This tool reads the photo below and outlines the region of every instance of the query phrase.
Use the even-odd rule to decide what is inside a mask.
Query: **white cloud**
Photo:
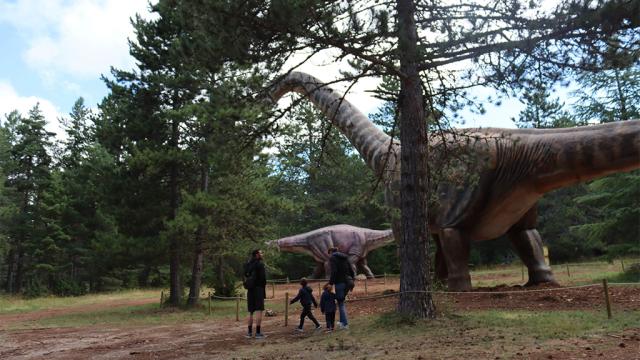
[[[131,68],[135,61],[129,56],[127,38],[133,37],[133,28],[129,21],[138,12],[145,17],[149,17],[147,0],[76,0],[64,1],[58,0],[50,1],[18,0],[14,2],[0,2],[0,22],[6,22],[18,29],[29,46],[22,56],[30,66],[43,74],[53,72],[57,74],[56,78],[62,77],[83,78],[96,78],[102,73],[108,73],[110,65],[122,68]]]
[[[37,103],[45,118],[48,123],[47,130],[54,132],[61,136],[63,132],[60,127],[58,120],[63,115],[53,103],[49,100],[33,96],[20,96],[10,83],[6,81],[0,80],[0,118],[3,122],[7,114],[15,110],[16,110],[25,116]]]

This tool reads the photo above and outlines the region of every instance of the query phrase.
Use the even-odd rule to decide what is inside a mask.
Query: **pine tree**
[[[6,187],[11,187],[14,197],[13,201],[17,209],[14,220],[8,226],[10,250],[7,275],[6,288],[9,293],[20,293],[24,286],[28,285],[27,291],[35,295],[40,294],[53,270],[51,263],[54,259],[43,255],[50,251],[58,251],[48,234],[47,224],[43,220],[43,206],[42,201],[43,195],[51,185],[51,170],[52,160],[49,153],[52,147],[51,139],[54,134],[45,130],[46,122],[37,104],[25,118],[14,113],[8,121],[12,128],[10,137],[13,142],[10,153],[10,168],[6,169],[7,176]]]

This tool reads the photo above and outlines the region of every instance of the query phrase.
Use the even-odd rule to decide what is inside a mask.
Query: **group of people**
[[[330,276],[329,281],[324,287],[319,304],[321,311],[325,316],[327,332],[332,332],[335,327],[335,317],[336,309],[339,313],[338,329],[349,329],[345,301],[347,293],[353,289],[355,274],[346,254],[340,252],[334,247],[328,250],[330,257]],[[262,339],[266,336],[261,331],[262,314],[264,310],[264,301],[266,297],[266,274],[262,250],[254,250],[250,259],[244,267],[244,286],[247,290],[248,326],[247,338],[254,338],[253,327],[255,317],[255,339]],[[311,306],[317,308],[318,304],[313,294],[313,290],[308,284],[307,280],[303,278],[300,282],[300,288],[297,295],[290,301],[291,305],[299,301],[302,306],[299,325],[295,330],[302,333],[305,319],[309,318],[314,324],[317,331],[323,328],[313,314]]]

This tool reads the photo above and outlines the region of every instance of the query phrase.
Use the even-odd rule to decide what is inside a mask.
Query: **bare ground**
[[[265,319],[263,326],[269,336],[266,340],[257,341],[244,338],[244,321],[236,322],[231,319],[215,319],[186,324],[148,326],[133,326],[122,324],[115,326],[90,326],[66,328],[41,328],[9,331],[5,325],[81,312],[88,312],[122,306],[140,305],[154,300],[132,301],[119,301],[19,314],[0,315],[0,344],[0,359],[169,359],[291,358],[304,358],[315,359],[352,357],[357,358],[390,358],[397,352],[396,358],[427,359],[455,359],[473,356],[477,359],[502,359],[506,358],[543,359],[640,359],[640,324],[619,333],[560,340],[538,341],[521,336],[497,336],[481,329],[461,329],[455,336],[431,337],[415,337],[395,343],[383,344],[359,344],[341,340],[341,333],[325,334],[308,332],[302,335],[291,333],[297,316],[297,308],[291,309],[289,326],[285,328],[282,315]],[[522,293],[523,288],[499,286],[492,288],[483,288],[464,294],[436,296],[439,308],[448,308],[454,311],[490,309],[523,310],[591,310],[604,311],[603,291],[600,287],[561,290],[535,293]],[[396,302],[395,297],[361,300],[365,295],[360,288],[352,298],[349,308],[350,316],[355,319],[371,314],[392,311]],[[640,311],[640,287],[614,287],[610,289],[615,314],[625,310]],[[398,285],[389,283],[385,285],[380,281],[368,285],[369,294]],[[519,293],[499,294],[500,291],[516,291]],[[277,289],[276,298],[283,293],[284,289]],[[446,320],[438,320],[444,322],[437,326],[447,326]],[[331,338],[330,346],[326,341]]]

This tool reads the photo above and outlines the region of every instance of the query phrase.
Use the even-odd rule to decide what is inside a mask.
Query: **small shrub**
[[[112,277],[104,276],[99,278],[99,290],[102,291],[118,291],[122,289],[123,281],[119,279]]]
[[[52,292],[59,296],[79,296],[83,295],[87,293],[85,285],[81,283],[68,279],[58,279],[53,285]]]

